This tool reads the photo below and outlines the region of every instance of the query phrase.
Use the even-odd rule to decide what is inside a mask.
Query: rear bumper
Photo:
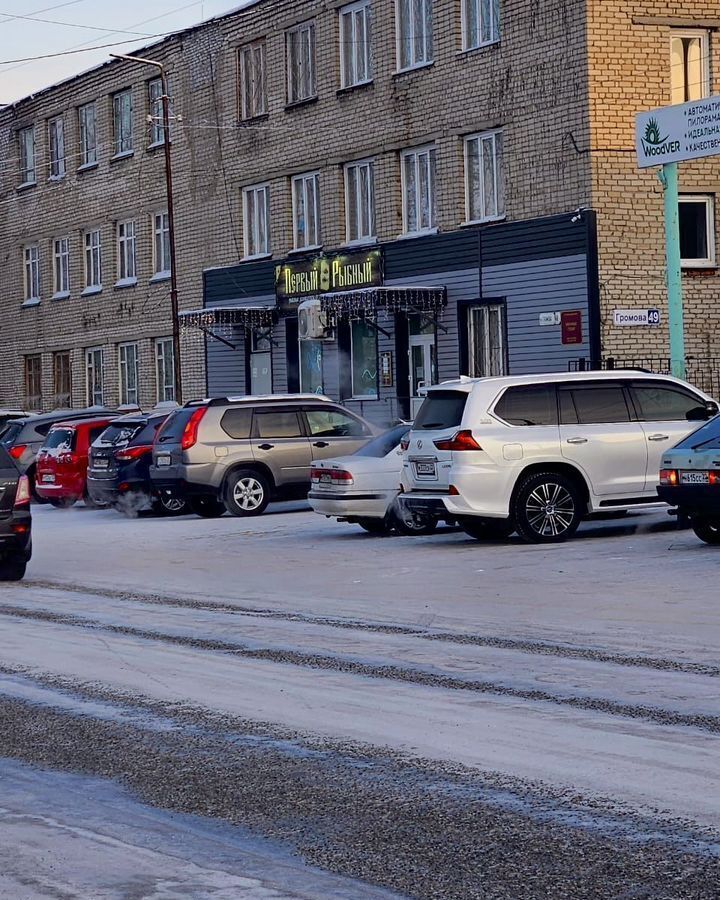
[[[35,485],[35,490],[38,496],[47,500],[78,500],[82,499],[85,489],[85,483],[77,479],[73,479],[70,483],[61,481],[60,482],[48,483],[42,482],[41,475],[37,478]]]
[[[395,499],[396,493],[370,492],[359,492],[340,495],[316,490],[311,490],[307,495],[310,506],[316,512],[326,516],[372,518],[384,518],[389,507]]]
[[[32,552],[31,531],[32,518],[30,511],[15,511],[8,517],[0,520],[0,556],[20,554],[25,560],[29,560]],[[17,529],[22,529],[19,534]]]
[[[152,466],[150,470],[151,483],[154,490],[160,493],[166,493],[176,498],[183,498],[195,496],[208,496],[217,497],[218,493],[217,489],[209,484],[201,484],[190,481],[182,477],[169,474],[162,468]]]
[[[703,485],[680,485],[675,487],[665,486],[658,486],[657,491],[659,499],[672,506],[676,507],[683,513],[687,515],[703,515],[720,517],[720,488]]]
[[[416,493],[406,493],[398,495],[398,503],[409,513],[414,514],[414,513],[439,519],[444,519],[451,518],[447,508],[444,495],[441,497],[436,495]]]

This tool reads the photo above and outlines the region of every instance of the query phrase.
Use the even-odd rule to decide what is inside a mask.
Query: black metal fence
[[[604,371],[618,369],[630,369],[658,374],[672,374],[671,358],[653,357],[628,358],[624,357],[607,357],[600,360],[580,358],[569,361],[569,371]],[[686,360],[686,380],[715,399],[720,398],[720,359],[690,356]]]

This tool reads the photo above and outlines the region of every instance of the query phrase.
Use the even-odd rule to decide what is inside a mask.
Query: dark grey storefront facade
[[[306,340],[298,329],[298,307],[309,300],[307,278],[303,296],[289,300],[275,283],[279,265],[301,270],[314,262],[301,257],[245,263],[204,272],[204,316],[184,315],[184,327],[201,327],[206,335],[208,390],[209,396],[308,391],[325,393],[379,425],[412,416],[420,400],[422,386],[468,375],[475,376],[568,370],[570,360],[599,353],[599,309],[595,217],[592,211],[513,223],[506,223],[385,243],[367,250],[381,261],[373,286],[318,291],[318,303],[330,327],[322,340]]]

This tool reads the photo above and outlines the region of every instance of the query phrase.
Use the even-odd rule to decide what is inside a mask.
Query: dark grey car
[[[310,470],[314,461],[354,453],[374,435],[373,428],[361,418],[328,399],[317,395],[273,395],[262,397],[219,398],[192,402],[171,414],[156,438],[150,475],[157,489],[189,500],[194,510],[204,516],[220,515],[226,509],[235,516],[261,515],[272,498],[306,495],[310,485]]]

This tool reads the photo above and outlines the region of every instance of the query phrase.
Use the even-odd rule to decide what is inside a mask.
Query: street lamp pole
[[[160,71],[162,90],[162,108],[164,152],[169,241],[170,245],[170,292],[173,333],[173,354],[175,389],[175,401],[182,405],[182,377],[180,347],[180,334],[177,281],[173,187],[171,159],[170,130],[170,103],[167,74],[163,63],[145,58],[120,54],[111,54],[112,57],[155,67]]]

